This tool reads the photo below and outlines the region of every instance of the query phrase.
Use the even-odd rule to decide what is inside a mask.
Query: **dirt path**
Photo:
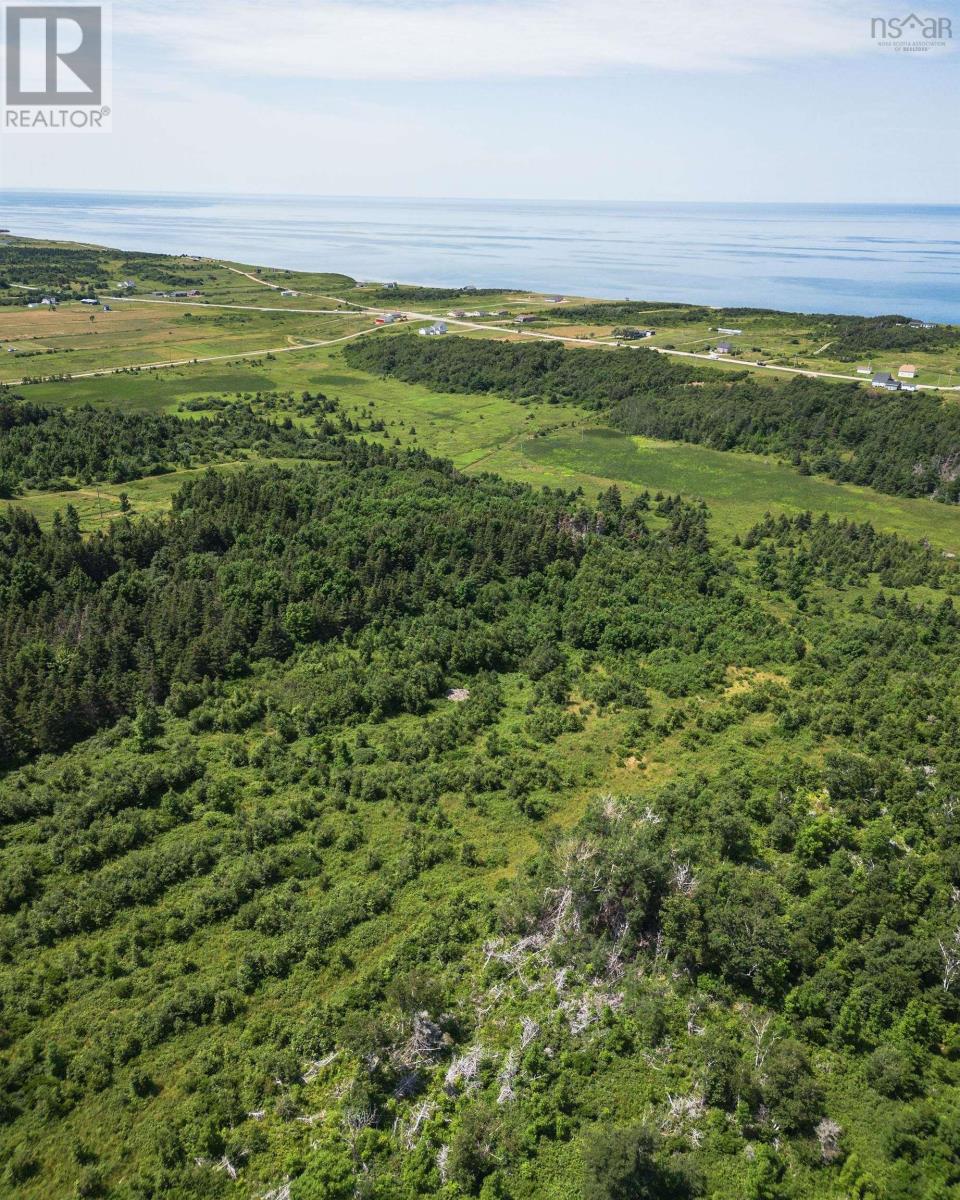
[[[83,372],[71,373],[61,381],[66,382],[77,379],[103,377],[135,370],[155,370],[180,366],[230,360],[238,360],[263,357],[270,354],[274,355],[324,347],[344,342],[380,330],[377,325],[336,338],[299,344],[294,346],[274,347],[250,351],[166,361],[125,365]],[[44,381],[43,376],[32,378],[28,377],[9,381],[0,381],[8,386],[15,386]]]

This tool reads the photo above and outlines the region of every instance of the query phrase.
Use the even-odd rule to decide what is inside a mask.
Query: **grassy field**
[[[0,312],[0,343],[15,350],[0,357],[0,382],[109,369],[120,369],[156,363],[289,348],[304,343],[333,339],[371,327],[371,319],[361,314],[313,314],[222,310],[192,311],[165,305],[128,305],[108,312],[83,310],[79,305],[56,309],[10,310]]]
[[[511,447],[491,460],[490,468],[509,477],[533,477],[550,486],[584,486],[585,490],[598,490],[614,482],[639,490],[675,492],[705,500],[715,515],[715,531],[731,536],[749,527],[767,512],[793,514],[807,510],[857,521],[870,521],[877,529],[919,540],[924,538],[948,552],[960,552],[960,514],[953,508],[928,501],[881,495],[869,489],[835,483],[822,478],[801,476],[790,466],[764,457],[628,436],[610,429],[585,428],[575,431],[563,430],[544,437],[524,439],[521,446]]]
[[[616,482],[628,493],[648,489],[704,498],[714,512],[714,533],[728,537],[743,532],[767,511],[791,513],[806,510],[872,522],[878,530],[923,539],[949,552],[960,552],[960,512],[931,502],[884,495],[866,489],[799,475],[793,467],[764,457],[637,438],[591,426],[592,419],[574,406],[519,402],[497,396],[436,393],[392,379],[376,378],[346,365],[337,346],[262,359],[195,365],[93,379],[35,384],[20,390],[30,399],[47,405],[86,403],[143,410],[176,412],[183,401],[223,394],[249,400],[261,391],[294,397],[307,390],[339,399],[347,414],[361,426],[361,436],[388,446],[418,447],[449,459],[466,472],[490,471],[514,480],[567,489],[581,487],[592,495]],[[140,511],[155,510],[170,502],[177,473],[102,491],[115,499],[125,489]],[[67,499],[80,506],[88,528],[100,519],[96,498],[83,500],[74,493],[26,497],[26,502],[45,521]],[[378,420],[385,424],[383,432],[369,429]]]
[[[354,370],[345,363],[338,345],[299,348],[371,328],[371,316],[345,307],[330,313],[292,310],[382,303],[389,293],[378,285],[358,286],[346,276],[294,272],[193,258],[154,260],[112,252],[99,276],[111,286],[92,289],[104,299],[122,279],[133,278],[139,303],[112,301],[110,313],[71,301],[52,312],[47,308],[0,307],[0,346],[15,346],[17,354],[0,353],[0,379],[43,378],[17,387],[27,399],[50,406],[90,404],[134,411],[179,412],[185,402],[218,395],[253,402],[259,393],[277,395],[270,414],[296,418],[293,400],[303,392],[321,392],[337,400],[363,436],[386,446],[417,447],[448,458],[464,471],[492,471],[513,479],[594,493],[616,482],[629,492],[645,488],[704,498],[713,509],[715,532],[726,537],[741,532],[766,512],[812,510],[872,523],[879,529],[928,540],[947,551],[960,550],[960,514],[933,503],[892,497],[799,474],[789,465],[751,455],[722,453],[695,446],[658,443],[590,427],[595,421],[576,407],[482,395],[443,394]],[[505,293],[493,296],[464,295],[454,300],[397,300],[397,308],[440,313],[453,310],[539,312],[544,322],[522,332],[503,318],[500,330],[474,330],[468,337],[523,339],[542,333],[602,340],[615,326],[563,319],[564,310],[582,302],[576,297],[556,306],[531,293]],[[767,313],[737,320],[744,334],[730,338],[748,353],[762,352],[769,360],[850,373],[855,364],[834,362],[807,317]],[[156,511],[167,505],[182,473],[178,472],[92,493],[54,493],[21,498],[45,521],[68,499],[80,508],[85,528],[92,528],[119,506],[119,491],[126,490],[138,511]],[[676,320],[676,309],[652,307],[645,322],[658,330],[648,345],[701,351],[716,341],[715,317],[687,324]],[[935,356],[911,353],[925,381],[935,369],[950,375],[960,363],[954,351]],[[178,302],[149,300],[151,291],[171,289],[172,272],[193,284],[202,295]],[[213,358],[154,370],[134,369],[138,363]],[[115,372],[83,380],[49,377],[95,370]],[[757,380],[773,383],[774,376],[759,371]],[[219,304],[248,305],[252,308],[215,308]],[[40,288],[40,278],[21,282]],[[376,334],[394,337],[394,328]]]

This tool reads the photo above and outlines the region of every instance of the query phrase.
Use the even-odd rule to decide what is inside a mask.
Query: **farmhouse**
[[[898,374],[899,378],[905,378],[910,379],[915,378],[918,373],[917,367],[912,364],[904,364],[899,367]]]

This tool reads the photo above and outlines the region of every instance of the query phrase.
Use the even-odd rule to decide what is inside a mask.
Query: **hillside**
[[[586,506],[574,498],[459,477],[441,462],[330,444],[328,465],[207,476],[182,490],[168,519],[115,522],[108,534],[81,542],[67,524],[44,534],[26,517],[4,517],[4,754],[35,759],[2,783],[6,1188],[19,1195],[257,1195],[290,1182],[290,1196],[623,1195],[799,1196],[926,1195],[951,1180],[956,1098],[952,797],[958,778],[953,568],[919,548],[817,520],[757,527],[737,560],[710,545],[708,512],[672,499]],[[907,1138],[923,1171],[903,1160]]]
[[[80,353],[104,375],[35,379],[0,391],[0,1196],[151,1200],[464,1200],[946,1200],[960,1189],[960,706],[956,400],[923,393],[909,401],[837,381],[748,377],[744,370],[607,347],[571,348],[506,331],[437,339],[372,328],[354,281],[88,248],[28,247],[5,265],[73,289],[131,271],[162,286],[202,278],[211,312],[129,305],[129,313],[5,312],[58,364]],[[150,347],[210,354],[149,371],[122,364]],[[269,286],[317,293],[254,308]]]

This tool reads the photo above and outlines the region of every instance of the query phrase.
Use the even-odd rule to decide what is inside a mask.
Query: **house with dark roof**
[[[896,391],[900,390],[901,384],[896,380],[887,372],[879,372],[873,376],[871,382],[874,387],[883,388],[887,390]]]
[[[718,343],[715,348],[715,354],[730,354],[734,348],[731,343],[724,341]]]

